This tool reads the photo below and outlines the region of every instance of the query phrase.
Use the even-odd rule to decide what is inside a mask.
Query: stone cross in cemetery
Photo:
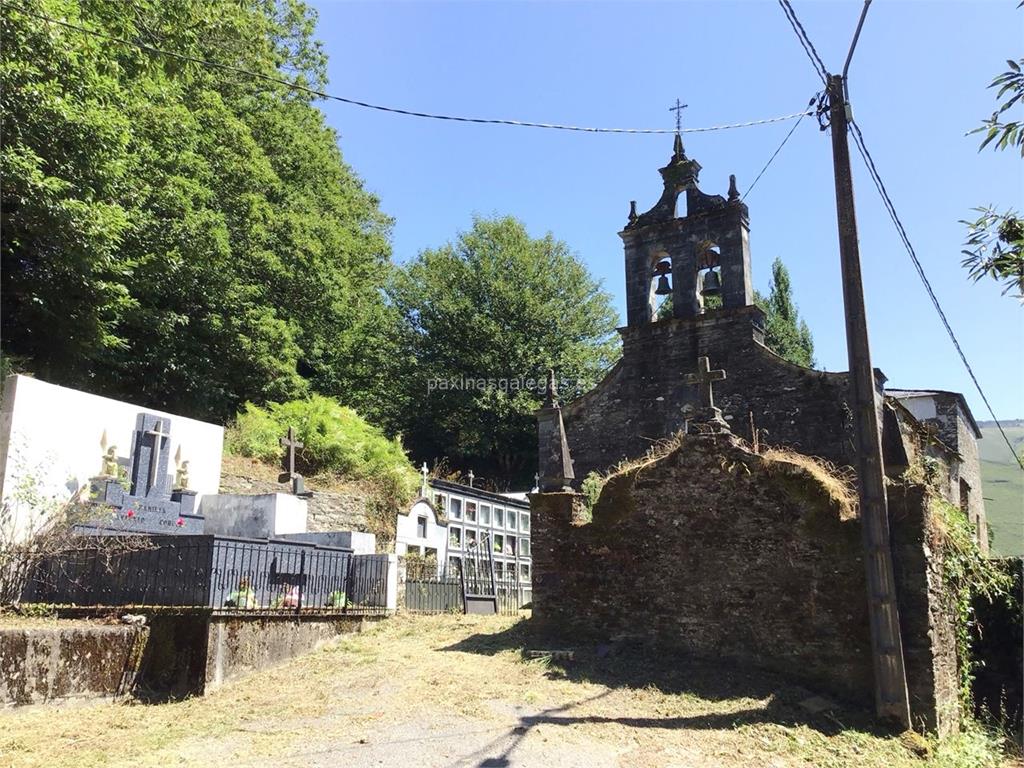
[[[282,460],[282,464],[284,471],[279,477],[279,482],[292,482],[292,494],[306,498],[311,497],[313,493],[305,490],[303,476],[295,471],[295,455],[296,449],[304,448],[304,443],[297,440],[293,427],[289,426],[286,436],[279,439],[280,446],[286,449]]]
[[[153,444],[150,450],[149,475],[148,488],[156,486],[160,460],[164,458],[164,468],[166,472],[166,460],[163,455],[162,446],[162,439],[170,437],[170,432],[166,433],[162,431],[163,423],[163,419],[157,419],[152,429],[146,431],[145,435],[153,437]],[[167,445],[169,451],[169,442]]]
[[[719,432],[728,431],[728,425],[723,418],[721,410],[714,406],[713,389],[713,382],[726,379],[726,372],[721,369],[711,370],[709,358],[705,356],[698,357],[697,372],[686,375],[685,382],[690,385],[696,385],[699,389],[700,407],[695,418],[691,420],[691,427],[689,431],[696,433]]]
[[[108,467],[104,465],[104,473],[91,481],[91,502],[109,507],[110,512],[75,526],[76,532],[85,534],[130,532],[135,533],[203,533],[203,519],[195,510],[196,492],[185,489],[172,490],[172,479],[169,473],[171,424],[169,419],[144,412],[137,415],[128,470],[129,487],[125,489],[118,477],[112,477]]]
[[[297,448],[303,448],[304,444],[298,441],[295,435],[293,427],[289,426],[286,436],[279,439],[280,446],[286,449],[283,459],[283,467],[286,472],[282,474],[282,478],[289,479],[295,477],[295,452]]]

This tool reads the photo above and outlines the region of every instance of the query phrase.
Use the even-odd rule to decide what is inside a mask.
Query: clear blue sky
[[[320,13],[318,33],[329,55],[330,92],[352,98],[426,112],[599,126],[671,128],[669,107],[677,96],[689,105],[684,124],[701,127],[799,112],[821,85],[775,1],[745,2],[607,3],[384,3],[314,2]],[[964,220],[981,204],[1024,206],[1024,165],[1014,153],[977,153],[977,136],[965,137],[996,104],[987,85],[1023,47],[1024,15],[1012,2],[898,2],[875,0],[851,69],[851,100],[858,123],[940,300],[1000,419],[1024,417],[1024,309],[990,282],[971,284],[959,263]],[[472,214],[514,214],[537,236],[549,231],[570,245],[611,293],[624,318],[622,249],[619,237],[632,198],[646,211],[662,191],[657,170],[671,155],[671,137],[580,134],[528,128],[471,125],[395,116],[327,101],[321,106],[340,135],[343,154],[396,221],[392,245],[398,262],[445,242],[470,225]],[[791,271],[796,300],[814,335],[819,366],[834,371],[847,369],[829,136],[807,117],[749,197],[754,284],[766,292],[773,258],[780,255]],[[978,420],[988,418],[856,154],[854,164],[862,258],[874,364],[886,373],[891,387],[951,389],[964,392]],[[731,172],[744,191],[790,128],[790,123],[685,136],[688,154],[701,162],[703,191],[725,194]],[[793,5],[830,70],[840,70],[862,4],[796,0]]]

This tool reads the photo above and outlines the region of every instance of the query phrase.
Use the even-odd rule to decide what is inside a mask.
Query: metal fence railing
[[[23,600],[82,606],[121,606],[134,605],[209,608],[219,612],[346,613],[384,613],[387,608],[388,559],[386,555],[354,555],[350,550],[297,542],[251,540],[208,535],[144,537],[136,547],[121,547],[115,538],[91,540],[88,544],[47,555],[34,564]]]
[[[414,578],[407,578],[405,584],[405,609],[410,612],[431,614],[446,613],[462,613],[466,611],[466,603],[463,588],[462,576],[456,568],[446,573],[434,576],[418,575]],[[495,577],[493,581],[489,580],[486,585],[482,583],[477,585],[480,592],[489,591],[493,583],[493,593],[496,597],[497,612],[504,615],[515,615],[532,601],[532,587],[529,582],[517,580],[513,577]]]
[[[406,579],[405,588],[405,607],[407,611],[415,613],[463,613],[464,603],[461,578],[457,575],[443,575],[431,577],[423,575]]]

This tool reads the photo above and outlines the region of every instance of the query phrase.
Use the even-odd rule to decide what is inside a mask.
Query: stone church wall
[[[840,465],[854,464],[851,413],[846,401],[847,375],[802,368],[781,359],[763,345],[759,325],[763,314],[756,306],[730,310],[713,310],[697,318],[666,320],[635,328],[623,329],[623,358],[594,390],[562,408],[566,430],[578,482],[592,470],[603,471],[625,459],[643,455],[652,444],[683,428],[686,407],[697,407],[697,388],[683,381],[699,356],[709,356],[712,368],[725,368],[728,378],[715,384],[715,400],[735,434],[749,437],[750,412],[764,442],[819,456]]]
[[[873,677],[860,526],[857,518],[841,519],[839,508],[817,480],[795,465],[767,462],[731,436],[686,437],[680,447],[650,465],[614,476],[604,488],[590,522],[581,522],[581,497],[572,493],[538,494],[533,497],[534,617],[551,630],[601,640],[640,642],[721,660],[734,660],[780,671],[821,691],[864,705],[873,699]],[[920,498],[904,498],[897,540],[902,564],[898,574],[905,631],[916,639],[908,645],[908,674],[912,682],[915,721],[930,729],[946,729],[955,714],[955,660],[951,637],[929,590],[935,586],[925,554]]]

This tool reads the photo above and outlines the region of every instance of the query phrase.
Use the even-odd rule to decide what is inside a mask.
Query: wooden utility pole
[[[830,75],[828,85],[839,238],[849,365],[849,395],[853,412],[856,438],[861,522],[866,572],[875,685],[876,712],[880,717],[893,719],[908,729],[911,723],[889,532],[889,524],[874,374],[870,353],[862,281],[848,140],[849,118],[842,75]]]

